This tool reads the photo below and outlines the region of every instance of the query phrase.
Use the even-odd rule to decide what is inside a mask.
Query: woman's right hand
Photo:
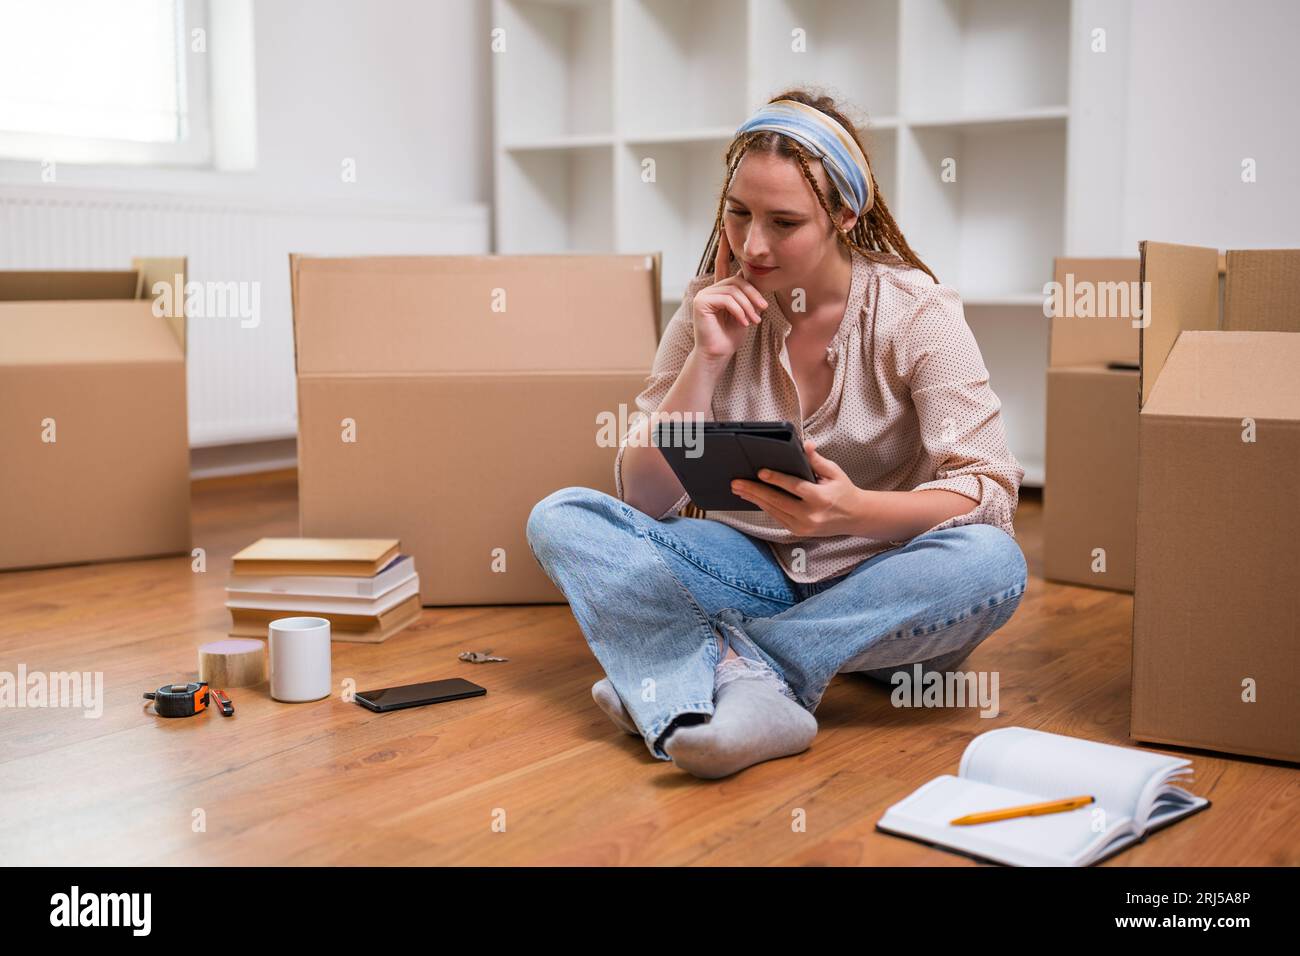
[[[740,347],[752,326],[761,322],[760,310],[767,309],[767,302],[760,292],[740,273],[730,276],[730,250],[725,228],[720,228],[719,244],[715,261],[715,282],[697,292],[693,300],[693,320],[695,343],[695,351],[712,361],[723,361],[730,358]]]

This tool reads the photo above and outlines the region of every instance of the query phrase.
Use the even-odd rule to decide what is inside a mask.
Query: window
[[[0,157],[69,162],[175,165],[208,165],[213,161],[208,117],[208,87],[206,3],[195,0],[0,0]]]

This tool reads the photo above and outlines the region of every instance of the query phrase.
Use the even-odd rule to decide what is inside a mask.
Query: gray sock
[[[605,714],[621,729],[632,736],[641,736],[640,732],[636,727],[609,679],[604,677],[592,686],[592,697]]]
[[[716,669],[715,712],[708,723],[678,728],[668,738],[662,747],[679,767],[698,777],[715,778],[727,776],[756,763],[800,753],[809,747],[818,730],[815,717],[794,699],[794,694],[785,683],[765,662],[739,658],[720,663]]]

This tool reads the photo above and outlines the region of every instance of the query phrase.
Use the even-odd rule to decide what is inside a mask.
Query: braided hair
[[[743,156],[749,151],[783,156],[797,162],[837,234],[840,243],[875,261],[901,260],[925,272],[938,284],[938,278],[910,247],[894,219],[877,185],[873,171],[869,172],[875,202],[866,214],[859,216],[852,229],[847,231],[840,227],[838,215],[847,205],[832,181],[829,186],[829,196],[824,194],[810,168],[809,161],[815,157],[796,141],[773,130],[756,130],[740,135],[732,141],[725,154],[727,174],[718,205],[713,231],[696,271],[697,276],[712,274],[718,246],[726,195]],[[868,155],[856,127],[836,106],[833,98],[800,89],[792,89],[774,96],[769,102],[784,99],[795,100],[819,110],[834,118],[855,138],[864,155]]]

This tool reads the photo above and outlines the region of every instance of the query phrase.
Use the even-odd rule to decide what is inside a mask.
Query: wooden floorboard
[[[193,863],[196,849],[214,864],[325,864],[976,865],[966,858],[873,831],[883,810],[938,773],[952,773],[974,734],[1014,724],[1127,745],[1132,596],[1043,581],[1041,505],[1033,491],[1023,495],[1016,530],[1032,574],[1026,597],[1012,620],[977,650],[966,666],[999,673],[1000,714],[982,719],[976,709],[900,709],[890,706],[889,687],[859,677],[837,678],[817,711],[821,732],[805,754],[756,766],[722,781],[701,781],[650,755],[642,742],[616,730],[590,700],[590,685],[602,675],[566,605],[426,608],[418,624],[383,645],[335,644],[334,685],[351,676],[359,689],[460,675],[489,688],[486,697],[379,715],[337,698],[297,706],[270,701],[266,686],[232,691],[237,716],[162,720],[144,711],[143,691],[196,673],[196,646],[227,633],[223,589],[232,553],[259,537],[297,535],[296,475],[293,471],[194,484],[194,542],[206,550],[207,571],[195,574],[187,557],[170,557],[0,574],[0,672],[103,671],[105,707],[97,719],[69,709],[0,709],[0,861],[37,864]],[[1153,747],[1193,758],[1197,776],[1189,789],[1211,798],[1214,806],[1115,857],[1105,865],[1295,865],[1300,863],[1300,772],[1286,764]],[[476,665],[458,660],[460,651],[489,648],[510,662]]]

